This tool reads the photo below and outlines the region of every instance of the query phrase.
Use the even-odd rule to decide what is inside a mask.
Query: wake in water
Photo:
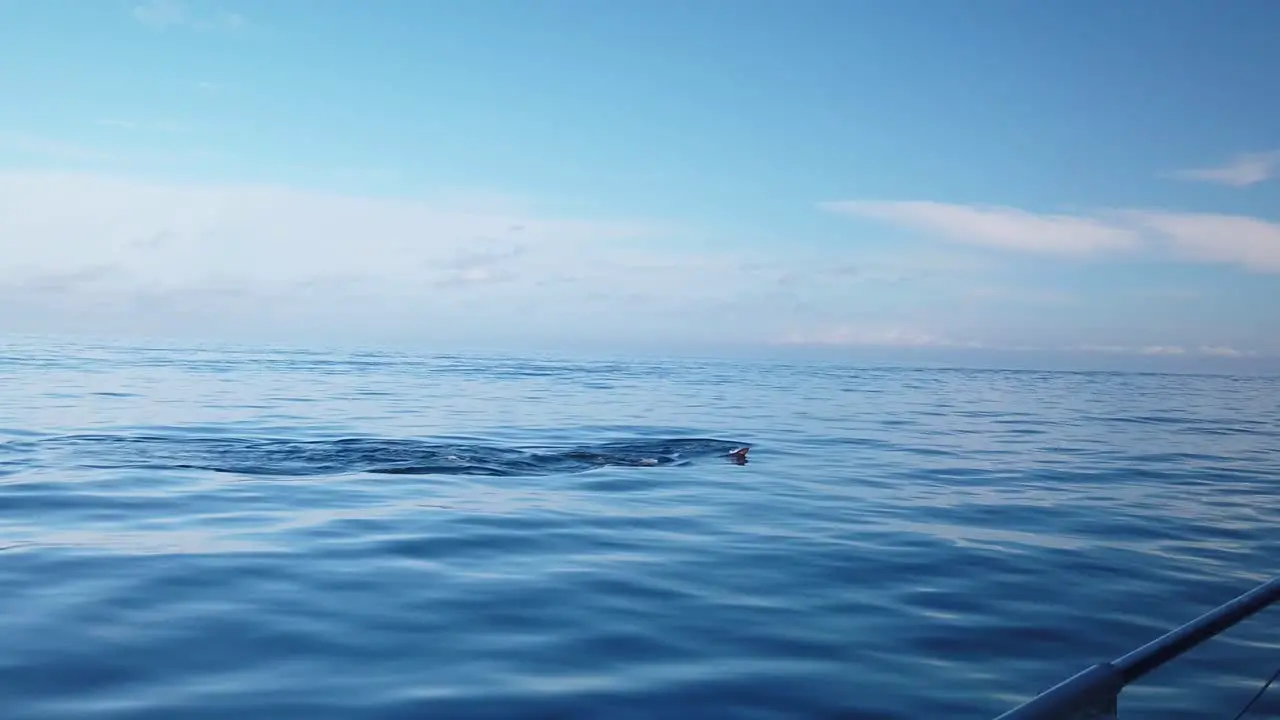
[[[718,458],[739,464],[746,464],[749,445],[713,439],[678,439],[626,441],[565,448],[513,448],[489,445],[442,444],[410,439],[355,438],[326,441],[306,441],[258,438],[113,435],[76,435],[0,443],[0,466],[31,466],[165,470],[188,469],[261,476],[308,476],[359,473],[434,475],[526,476],[578,473],[611,466],[655,466],[682,465],[699,460]]]

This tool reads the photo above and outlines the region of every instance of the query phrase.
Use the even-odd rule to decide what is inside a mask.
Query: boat
[[[1119,695],[1127,686],[1188,651],[1280,600],[1280,576],[1249,591],[1152,641],[1116,659],[1094,665],[1043,692],[1019,706],[999,716],[995,720],[1117,720]],[[1278,669],[1236,718],[1242,717],[1280,674]]]

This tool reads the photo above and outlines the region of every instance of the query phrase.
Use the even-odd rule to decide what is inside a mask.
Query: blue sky
[[[1280,130],[1273,68],[1280,67],[1280,6],[1268,1],[1207,3],[1198,0],[946,3],[927,0],[801,2],[704,0],[694,3],[495,0],[454,2],[0,0],[0,330],[435,346],[721,348],[1070,353],[1132,358],[1280,356]]]

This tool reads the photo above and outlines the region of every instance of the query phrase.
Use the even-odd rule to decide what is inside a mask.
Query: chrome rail
[[[1275,578],[1121,657],[1112,661],[1095,665],[1062,682],[1023,704],[999,716],[995,720],[1098,720],[1117,718],[1118,695],[1126,686],[1209,639],[1214,637],[1272,604],[1280,600],[1280,578]]]

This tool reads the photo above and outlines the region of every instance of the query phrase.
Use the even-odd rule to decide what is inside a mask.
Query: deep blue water
[[[990,718],[1097,660],[1111,659],[1271,577],[1280,567],[1280,379],[1202,376],[891,369],[722,362],[619,362],[22,345],[0,354],[0,709],[6,720],[154,718]],[[1231,718],[1280,661],[1280,608],[1264,612],[1139,683],[1122,697],[1122,714],[1134,718]],[[1268,694],[1253,717],[1275,716],[1280,700]],[[728,462],[729,450],[750,445],[749,463]]]

